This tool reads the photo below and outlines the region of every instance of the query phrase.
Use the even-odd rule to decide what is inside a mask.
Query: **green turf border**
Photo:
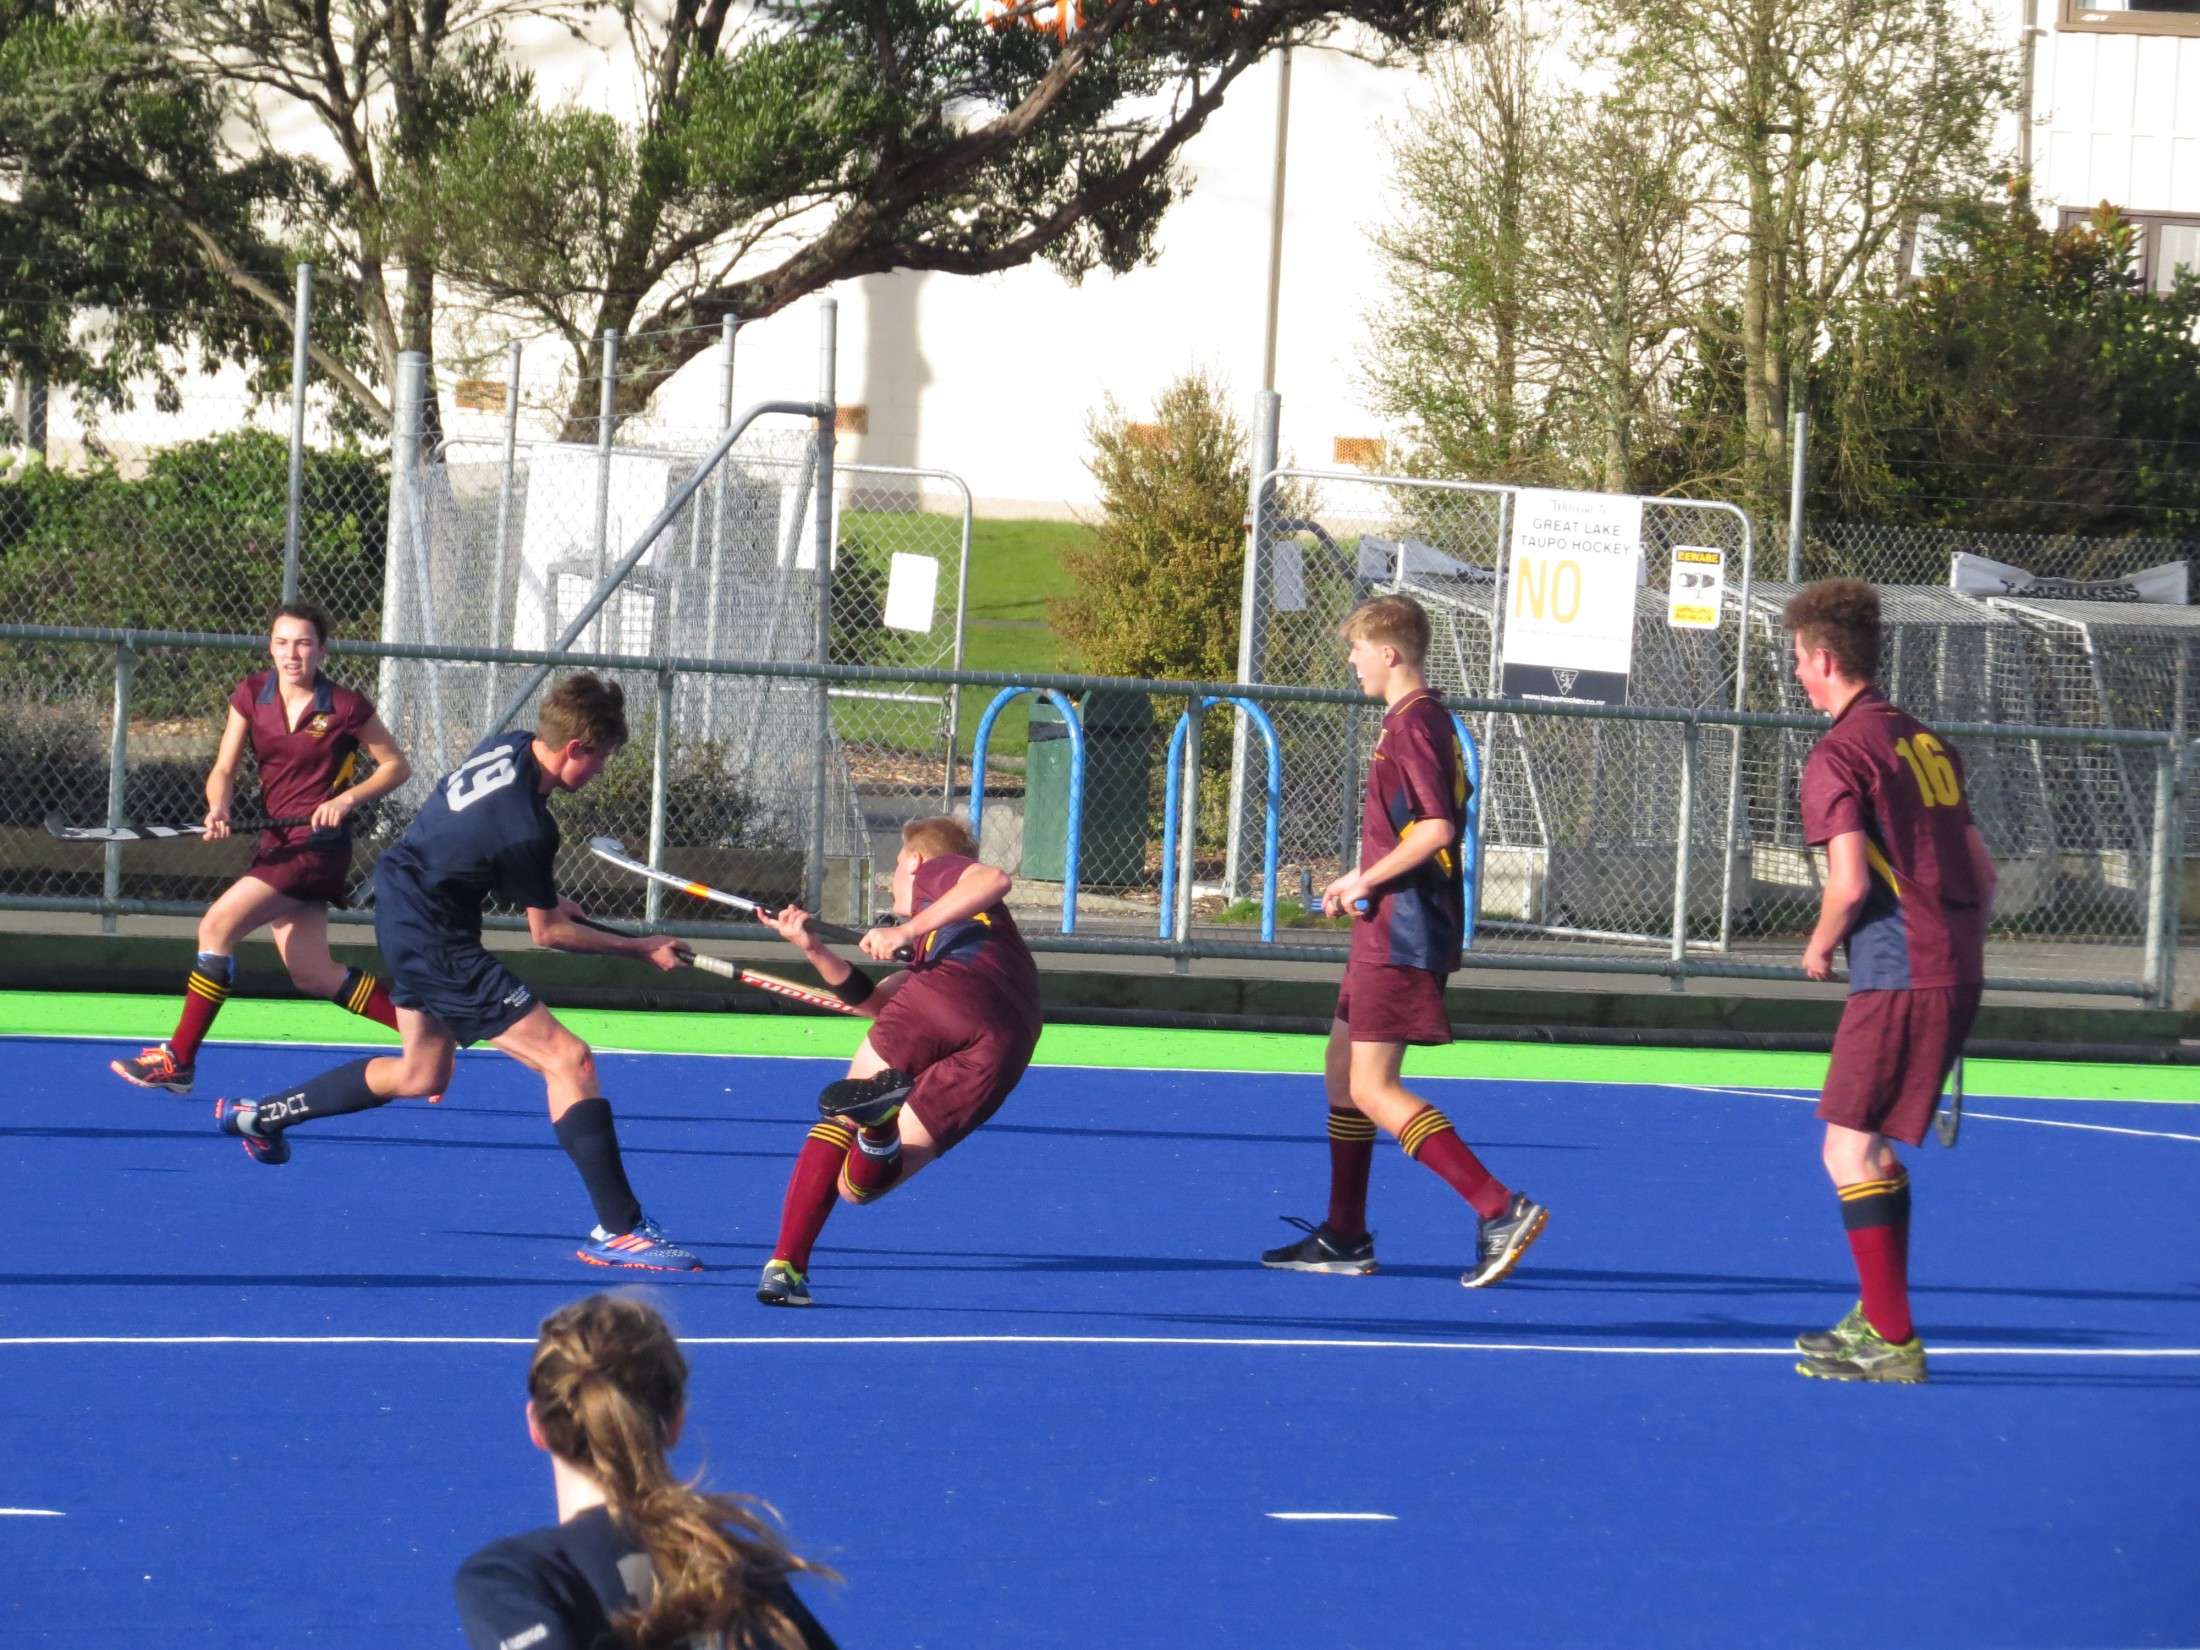
[[[1463,1042],[1410,1052],[1408,1076],[1810,1089],[1822,1082],[1825,1055],[1668,1048]],[[560,1009],[560,1017],[599,1048],[648,1052],[789,1057],[845,1057],[861,1039],[858,1022],[822,1017]],[[1311,1073],[1320,1071],[1322,1039],[1312,1035],[1057,1024],[1047,1029],[1037,1055],[1038,1064],[1082,1067]],[[2200,1103],[2200,1067],[1973,1059],[1967,1066],[1968,1089],[1974,1094],[2015,1098]],[[174,998],[119,994],[0,992],[0,1035],[98,1038],[134,1046],[155,1041],[173,1028]],[[328,1004],[243,999],[225,1007],[217,1041],[395,1044],[390,1032]]]

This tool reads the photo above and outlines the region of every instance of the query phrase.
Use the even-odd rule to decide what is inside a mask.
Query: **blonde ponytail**
[[[801,1650],[800,1631],[770,1597],[779,1582],[796,1571],[831,1576],[832,1572],[790,1552],[753,1498],[710,1494],[673,1476],[667,1454],[684,1409],[687,1365],[667,1324],[654,1309],[633,1297],[597,1295],[567,1306],[544,1321],[528,1377],[537,1422],[549,1448],[603,1486],[612,1515],[648,1552],[656,1579],[652,1595],[613,1624],[632,1650],[669,1650],[698,1635],[722,1634],[728,1646]]]

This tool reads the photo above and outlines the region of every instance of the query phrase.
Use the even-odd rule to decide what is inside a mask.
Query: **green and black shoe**
[[[1798,1351],[1811,1357],[1838,1356],[1841,1350],[1858,1332],[1870,1328],[1860,1300],[1851,1309],[1846,1316],[1830,1329],[1823,1331],[1804,1332],[1796,1336],[1794,1343]]]
[[[1890,1343],[1866,1322],[1856,1331],[1847,1335],[1836,1350],[1808,1356],[1795,1366],[1797,1373],[1807,1377],[1832,1380],[1898,1384],[1923,1384],[1927,1379],[1926,1351],[1916,1335],[1901,1344]]]

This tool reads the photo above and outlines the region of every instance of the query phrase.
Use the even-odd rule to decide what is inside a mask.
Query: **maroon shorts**
[[[260,846],[244,874],[262,882],[289,897],[304,901],[319,901],[338,908],[346,906],[351,854],[349,844],[332,849],[319,848],[300,843],[269,848]]]
[[[1858,991],[1849,996],[1834,1039],[1831,1063],[1816,1115],[1822,1121],[1865,1132],[1879,1133],[1913,1146],[1920,1144],[1979,1009],[1981,987],[1975,985]]]
[[[1442,995],[1447,976],[1419,968],[1365,963],[1354,959],[1348,963],[1333,1018],[1348,1025],[1350,1042],[1444,1045],[1453,1040]]]
[[[907,1104],[943,1154],[994,1115],[1028,1067],[1041,1029],[1035,1007],[1028,1015],[998,1001],[991,991],[970,982],[961,970],[931,969],[912,974],[881,1013],[870,1033],[870,1045],[891,1067],[917,1078]]]

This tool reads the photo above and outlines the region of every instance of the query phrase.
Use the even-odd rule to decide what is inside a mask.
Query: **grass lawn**
[[[1074,521],[977,521],[973,523],[963,662],[966,669],[1009,672],[1075,670],[1076,657],[1051,625],[1046,601],[1071,593],[1072,584],[1059,559],[1064,547],[1089,545],[1092,530]],[[988,754],[1021,756],[1026,746],[1026,715],[1022,705],[1011,705],[996,722]],[[978,720],[995,690],[963,690],[959,745],[967,753]]]

